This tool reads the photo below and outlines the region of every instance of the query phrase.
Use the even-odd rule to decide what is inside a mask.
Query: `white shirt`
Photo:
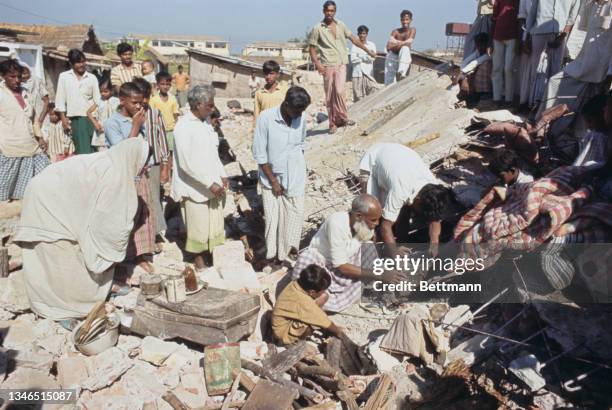
[[[372,77],[373,75],[373,67],[374,59],[363,50],[360,48],[353,45],[351,49],[350,56],[350,61],[352,65],[352,78],[358,78],[363,76],[363,74]],[[366,47],[372,52],[376,53],[376,47],[374,43],[370,41],[366,41]]]
[[[460,66],[461,72],[465,74],[469,74],[475,71],[478,66],[491,59],[491,56],[487,53],[480,55],[479,51],[475,51],[475,52],[471,54],[463,60]]]
[[[578,80],[591,83],[599,83],[605,80],[608,72],[610,62],[612,61],[612,32],[611,28],[612,12],[612,4],[610,1],[600,4],[593,0],[586,0],[581,9],[580,18],[580,29],[586,30],[586,38],[578,55],[575,60],[567,65],[564,70],[566,74]]]
[[[214,182],[222,187],[222,178],[227,176],[218,154],[219,139],[217,134],[208,122],[201,121],[190,111],[179,118],[174,130],[174,156],[172,186],[172,197],[176,202],[184,198],[188,198],[195,202],[207,202],[215,197],[209,189]]]
[[[329,216],[321,226],[311,241],[309,247],[318,250],[325,258],[327,263],[331,263],[335,267],[350,263],[351,257],[357,253],[360,249],[361,243],[352,234],[350,224],[349,213],[345,211],[333,213]]]
[[[417,152],[401,144],[386,144],[382,147],[374,146],[374,153],[366,152],[364,159],[367,155],[371,164],[371,175],[368,182],[367,193],[377,197],[383,206],[383,218],[392,222],[396,221],[403,206],[411,203],[422,188],[428,184],[436,184],[440,183],[434,176]]]
[[[59,77],[55,101],[56,111],[63,112],[69,117],[86,116],[90,107],[101,98],[99,90],[99,86],[97,78],[92,74],[86,71],[79,80],[72,69],[61,73]]]

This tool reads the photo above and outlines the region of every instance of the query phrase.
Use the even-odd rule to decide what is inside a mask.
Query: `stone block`
[[[225,268],[230,268],[238,266],[245,262],[245,249],[242,241],[227,241],[222,245],[218,246],[213,249],[213,264],[216,269]]]
[[[64,389],[79,388],[81,383],[89,378],[89,374],[87,368],[87,359],[82,356],[69,356],[60,358],[57,363],[57,368],[58,380],[60,387]]]
[[[180,387],[181,387],[188,392],[204,398],[205,401],[208,397],[204,376],[204,374],[201,370],[196,372],[190,372],[182,375],[180,381]]]
[[[141,347],[141,353],[139,358],[155,365],[161,366],[167,358],[179,348],[179,344],[172,342],[166,342],[154,337],[148,336],[144,338]]]
[[[0,278],[0,308],[13,313],[19,313],[24,312],[30,309],[29,300],[25,289],[25,285],[23,277],[23,271],[17,271],[12,273],[6,278]]]
[[[117,347],[123,351],[131,357],[136,354],[142,343],[142,339],[138,337],[130,335],[119,335]]]
[[[14,362],[17,367],[29,368],[42,371],[43,372],[49,373],[54,362],[53,356],[43,351],[37,352],[29,350],[17,350],[12,352],[9,360]]]
[[[231,266],[226,266],[218,268],[219,273],[223,279],[226,285],[225,289],[233,290],[250,289],[255,290],[261,288],[261,284],[251,264],[244,261],[242,263]]]
[[[192,410],[204,408],[206,401],[203,397],[190,393],[180,387],[176,389],[168,392],[163,396],[164,400],[168,402],[174,409],[188,410]]]
[[[3,346],[6,348],[20,350],[30,350],[34,341],[35,341],[37,337],[31,324],[26,321],[16,320],[8,323],[8,329],[4,337]]]
[[[59,385],[55,379],[47,372],[41,372],[43,371],[27,368],[17,368],[16,370],[9,374],[5,381],[1,385],[1,389],[34,389],[38,390],[43,389],[55,389],[59,388]]]

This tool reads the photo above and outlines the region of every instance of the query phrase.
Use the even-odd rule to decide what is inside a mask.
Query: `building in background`
[[[191,85],[212,84],[216,91],[217,96],[223,98],[227,97],[234,98],[251,98],[251,91],[249,87],[249,80],[252,71],[255,71],[256,75],[263,79],[262,64],[231,56],[223,56],[201,50],[188,49],[189,59],[189,72]],[[280,81],[287,81],[291,80],[292,73],[285,68],[281,68]]]
[[[302,64],[305,60],[304,51],[305,47],[303,44],[291,42],[280,42],[258,41],[246,45],[242,53],[244,57],[281,57],[286,65],[297,65]]]
[[[225,40],[220,37],[212,36],[182,35],[152,34],[132,34],[126,39],[137,42],[139,47],[153,48],[158,53],[164,56],[187,56],[187,49],[194,49],[219,55],[230,56],[230,48],[229,41]]]

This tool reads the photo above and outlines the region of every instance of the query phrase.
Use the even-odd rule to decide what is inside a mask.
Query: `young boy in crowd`
[[[255,96],[254,121],[256,121],[260,113],[268,109],[279,106],[284,101],[287,90],[286,86],[280,84],[278,80],[281,68],[277,62],[273,60],[270,60],[263,63],[263,70],[265,82],[264,87],[256,91]]]
[[[342,329],[333,323],[322,309],[329,296],[325,292],[331,283],[331,277],[325,269],[317,265],[312,264],[303,269],[298,279],[292,282],[282,291],[277,300],[272,313],[272,331],[277,341],[284,345],[292,344],[311,335],[314,329],[321,329],[340,337],[343,333]]]
[[[498,192],[502,200],[507,199],[512,193],[516,189],[523,184],[533,182],[533,176],[520,168],[518,156],[512,150],[502,150],[491,160],[488,166],[489,170],[496,176],[506,189],[500,189]]]
[[[157,85],[158,93],[153,96],[150,100],[149,105],[162,113],[163,119],[164,121],[169,152],[172,153],[174,146],[173,130],[179,115],[179,105],[177,99],[169,93],[172,83],[172,77],[169,73],[162,71],[155,76]],[[169,168],[171,169],[172,154],[170,154],[169,161]]]
[[[583,166],[595,169],[603,167],[607,162],[612,149],[612,145],[610,142],[610,126],[606,122],[606,110],[608,110],[606,101],[610,98],[604,94],[593,96],[582,108],[581,113],[589,131],[578,141],[578,155],[572,165],[575,166]]]
[[[101,98],[88,110],[87,115],[95,127],[95,132],[93,136],[91,145],[95,147],[99,151],[107,150],[106,139],[104,132],[104,122],[110,118],[117,109],[120,103],[118,98],[112,95],[112,87],[110,82],[110,78],[105,78],[100,81],[100,94]]]
[[[466,101],[468,108],[472,108],[477,105],[484,94],[490,94],[492,90],[491,73],[492,75],[492,64],[490,55],[488,54],[489,36],[487,33],[480,33],[475,37],[476,51],[463,60],[460,67],[461,74],[455,80],[459,83],[460,91],[457,97],[461,101]]]
[[[66,133],[60,120],[59,113],[55,111],[55,107],[53,103],[49,103],[48,108],[49,121],[44,123],[42,130],[42,134],[48,145],[47,154],[49,155],[51,162],[58,162],[72,155],[74,151],[74,144],[70,135]]]

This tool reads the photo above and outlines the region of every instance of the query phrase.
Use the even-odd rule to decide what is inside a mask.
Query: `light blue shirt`
[[[132,125],[132,119],[123,115],[117,111],[116,111],[103,123],[104,131],[108,147],[109,146],[113,146],[126,139],[127,139],[131,131]]]
[[[304,112],[301,117],[293,120],[289,127],[281,115],[280,106],[263,111],[258,118],[255,129],[252,151],[255,160],[259,166],[259,173],[260,183],[267,188],[271,188],[271,184],[261,168],[262,164],[270,164],[272,171],[285,191],[287,197],[304,196],[306,177],[306,165],[303,151],[306,134],[306,116]]]
[[[580,0],[534,0],[531,5],[531,9],[528,15],[526,26],[527,31],[532,35],[539,34],[559,33],[568,25],[573,25],[576,19],[581,4]]]

